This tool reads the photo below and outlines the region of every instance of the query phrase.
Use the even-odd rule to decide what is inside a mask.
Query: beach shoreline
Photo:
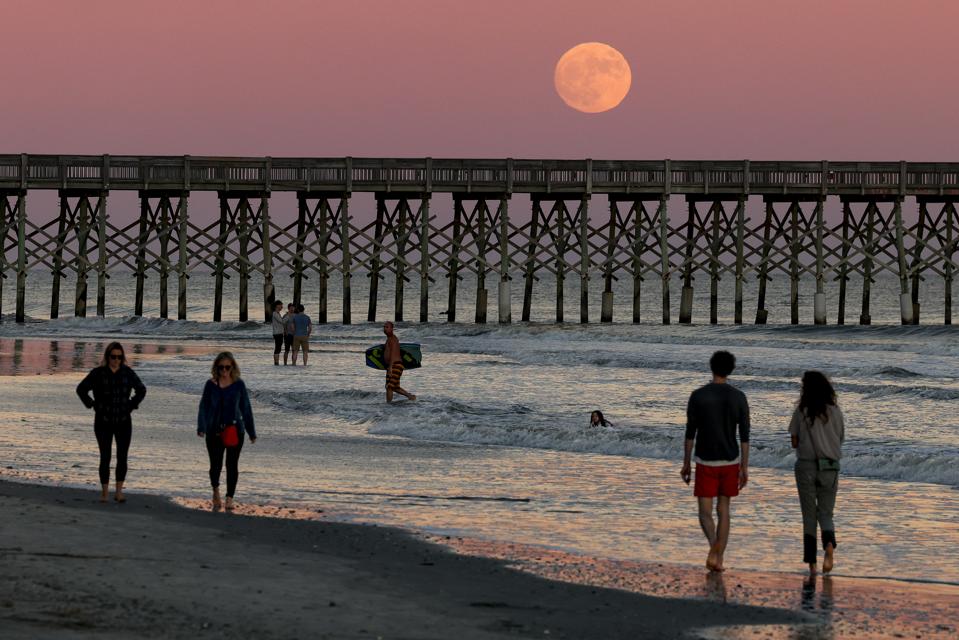
[[[801,612],[682,598],[664,598],[548,580],[508,568],[501,560],[453,553],[388,527],[214,513],[180,507],[163,498],[133,493],[126,505],[98,504],[92,491],[0,481],[0,504],[6,516],[0,526],[0,564],[7,579],[0,581],[0,622],[6,638],[169,637],[471,638],[524,637],[681,638],[718,625],[803,624],[812,620]]]

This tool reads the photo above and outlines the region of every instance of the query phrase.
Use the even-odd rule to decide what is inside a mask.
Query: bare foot
[[[214,489],[213,491],[212,506],[214,510],[218,510],[221,508],[222,504],[220,496],[218,489]]]
[[[101,493],[99,500],[100,503],[107,503],[108,501],[108,492],[105,491]]]
[[[823,562],[823,572],[828,573],[832,571],[834,564],[834,548],[832,544],[826,545],[824,557]]]
[[[711,571],[717,572],[721,572],[724,570],[722,566],[722,557],[715,547],[711,547],[706,562],[706,568]]]
[[[809,569],[809,573],[810,577],[815,577],[817,574],[817,567],[816,563],[809,563],[808,565]]]
[[[232,497],[228,496],[227,496],[225,500],[225,504],[224,507],[225,511],[233,511],[234,509],[234,502]]]
[[[415,395],[410,395],[409,398],[410,401],[415,401],[417,398],[417,396]]]
[[[114,498],[117,503],[125,503],[126,501],[125,495],[120,490],[116,490]]]

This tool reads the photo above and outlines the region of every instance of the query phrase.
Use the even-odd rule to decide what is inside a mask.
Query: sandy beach
[[[0,627],[5,638],[443,638],[547,637],[558,638],[678,638],[714,625],[796,624],[811,621],[804,613],[694,599],[652,597],[623,591],[552,581],[505,567],[505,562],[449,552],[393,528],[212,513],[180,507],[158,497],[132,494],[127,505],[97,504],[89,491],[0,482],[0,540]]]

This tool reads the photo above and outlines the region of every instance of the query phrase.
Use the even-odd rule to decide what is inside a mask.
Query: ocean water
[[[0,327],[0,473],[10,477],[93,486],[97,479],[91,415],[83,410],[72,389],[108,339],[118,338],[138,353],[134,364],[151,392],[136,416],[130,487],[191,500],[208,496],[205,451],[194,432],[196,405],[214,353],[223,348],[235,351],[253,396],[260,441],[243,449],[240,500],[322,512],[325,517],[398,525],[427,532],[542,545],[605,558],[700,564],[705,551],[690,490],[679,479],[687,394],[708,380],[708,356],[718,348],[731,349],[740,361],[732,382],[748,393],[753,419],[750,484],[735,504],[729,564],[740,568],[801,570],[801,523],[792,472],[793,457],[786,431],[804,369],[820,369],[833,377],[848,424],[837,518],[841,574],[959,584],[959,413],[959,332],[946,326],[898,327],[897,281],[876,290],[872,327],[658,325],[408,323],[397,326],[401,340],[423,344],[424,368],[406,373],[403,385],[421,397],[416,403],[384,404],[382,373],[363,367],[363,349],[382,340],[379,324],[317,326],[309,368],[273,367],[270,330],[259,321],[211,323],[199,304],[186,322],[122,315],[123,303],[110,308],[112,317],[4,322]],[[533,316],[546,320],[552,311],[552,285],[540,282]],[[770,290],[771,320],[788,320],[785,291]],[[598,407],[616,426],[587,428],[589,412]],[[380,318],[391,317],[393,295],[383,286]],[[708,319],[708,300],[699,299],[693,319]],[[34,294],[30,315],[42,316],[42,297]],[[472,317],[465,285],[460,317]],[[132,300],[130,282],[114,299]],[[365,319],[365,299],[353,316]],[[887,297],[894,312],[879,314]]]

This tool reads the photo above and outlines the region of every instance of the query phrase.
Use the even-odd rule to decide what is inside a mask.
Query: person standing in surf
[[[809,567],[810,576],[816,575],[817,551],[816,534],[818,521],[824,551],[823,572],[828,573],[833,570],[836,541],[833,513],[836,499],[842,445],[844,441],[844,417],[837,404],[835,391],[827,377],[819,371],[806,371],[803,376],[799,402],[789,425],[792,446],[796,451],[795,475],[803,520],[803,560]]]
[[[293,336],[295,329],[293,322],[296,306],[292,303],[287,304],[287,313],[283,316],[284,330],[284,350],[283,354],[284,366],[288,365],[288,359],[293,343]]]
[[[296,312],[292,319],[293,330],[293,341],[292,362],[295,367],[298,353],[302,348],[303,356],[303,365],[307,366],[309,350],[309,338],[312,332],[312,323],[310,318],[305,312],[305,307],[301,304],[296,305]]]
[[[688,485],[691,478],[691,458],[695,448],[696,467],[694,493],[697,498],[700,524],[709,544],[706,566],[710,571],[724,571],[723,560],[730,533],[730,501],[747,485],[750,425],[749,408],[745,394],[728,383],[728,377],[736,367],[735,357],[727,351],[716,351],[710,359],[712,382],[694,391],[688,401],[683,465],[681,471],[682,480]],[[715,505],[717,521],[712,518]]]
[[[282,313],[283,309],[283,303],[278,300],[274,302],[271,318],[271,324],[274,343],[274,365],[278,366],[281,351],[284,345],[285,329],[285,321]]]
[[[231,352],[221,352],[214,361],[210,378],[205,384],[198,411],[197,436],[205,438],[210,464],[209,475],[213,491],[212,504],[214,509],[221,508],[220,479],[225,454],[227,471],[227,489],[225,509],[231,512],[239,474],[238,462],[246,433],[252,445],[257,440],[254,420],[248,391],[240,375],[239,366]]]
[[[416,396],[400,387],[400,380],[404,370],[399,341],[394,332],[394,323],[388,320],[384,325],[383,331],[386,336],[386,341],[384,349],[384,362],[386,369],[386,403],[392,403],[394,392],[405,396],[410,400],[416,400]]]
[[[101,486],[100,503],[108,501],[111,454],[114,438],[116,442],[117,455],[115,497],[116,502],[121,503],[126,501],[123,491],[128,466],[127,459],[132,437],[132,425],[131,412],[137,409],[146,395],[146,388],[132,369],[127,365],[123,346],[118,342],[111,342],[107,347],[100,365],[92,370],[77,386],[76,391],[85,406],[95,410],[94,430],[100,454],[99,475]]]

